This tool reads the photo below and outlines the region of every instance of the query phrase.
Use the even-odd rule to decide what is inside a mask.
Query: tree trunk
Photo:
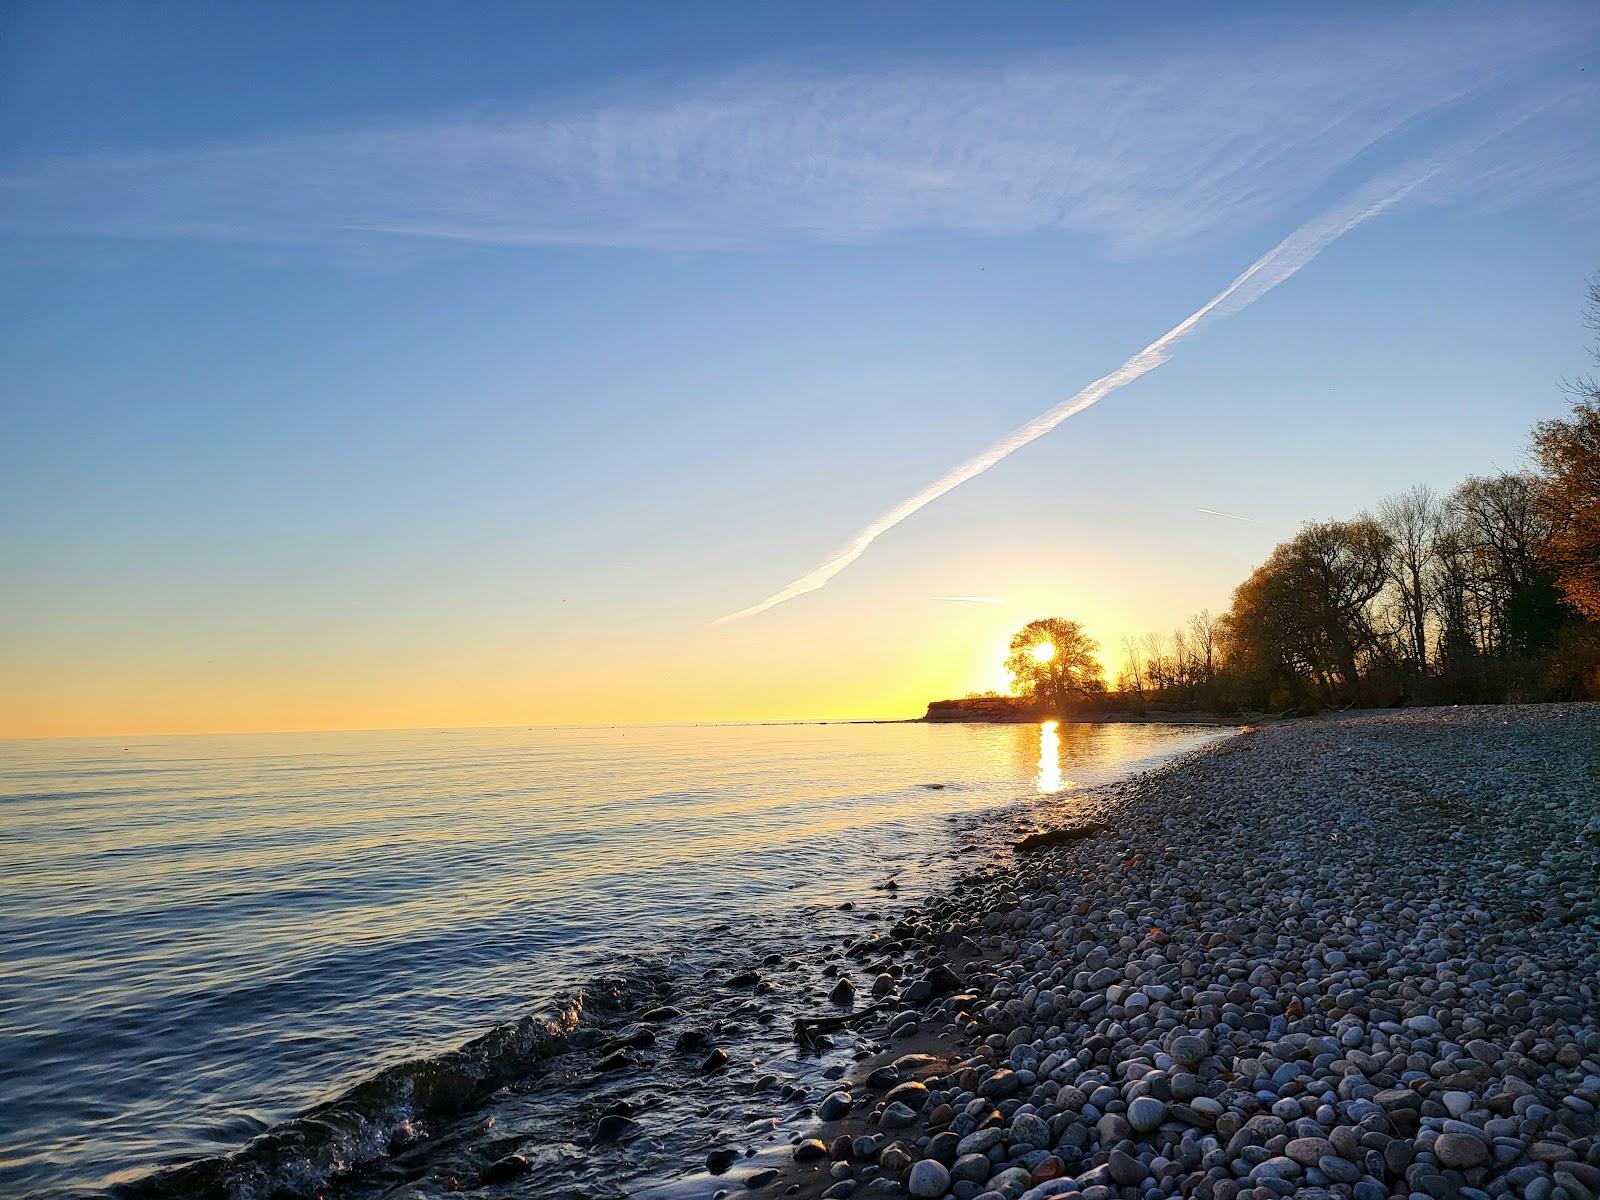
[[[1420,571],[1412,564],[1411,569],[1412,581],[1411,612],[1412,620],[1413,650],[1419,675],[1426,675],[1428,666],[1427,662],[1424,593]]]

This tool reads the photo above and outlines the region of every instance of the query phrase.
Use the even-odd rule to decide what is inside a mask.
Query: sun
[[[1032,656],[1038,663],[1046,663],[1052,660],[1056,654],[1056,648],[1052,643],[1044,642],[1032,647]]]

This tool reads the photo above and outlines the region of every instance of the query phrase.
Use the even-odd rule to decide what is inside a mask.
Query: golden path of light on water
[[[1058,721],[1047,720],[1040,723],[1040,750],[1036,786],[1040,794],[1049,794],[1072,788],[1074,783],[1063,778],[1061,758],[1062,749]]]

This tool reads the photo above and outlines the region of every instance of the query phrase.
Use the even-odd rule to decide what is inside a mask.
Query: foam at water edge
[[[550,1010],[498,1026],[453,1051],[392,1066],[335,1099],[271,1128],[233,1153],[158,1171],[114,1190],[115,1195],[133,1200],[173,1197],[215,1197],[221,1200],[259,1200],[282,1193],[307,1193],[432,1135],[427,1119],[458,1113],[496,1088],[527,1074],[541,1059],[562,1051],[584,1012],[584,992],[573,998],[558,1000]]]

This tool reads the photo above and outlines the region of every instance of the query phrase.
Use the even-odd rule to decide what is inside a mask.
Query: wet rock
[[[869,1161],[877,1158],[884,1145],[883,1135],[869,1134],[855,1137],[852,1141],[851,1148],[851,1156],[856,1159]]]
[[[926,1103],[929,1093],[926,1085],[918,1081],[908,1081],[897,1085],[886,1094],[885,1101],[888,1105],[898,1102],[919,1113]]]
[[[683,1053],[702,1048],[708,1043],[709,1037],[705,1030],[695,1029],[689,1029],[680,1034],[675,1043],[674,1048],[674,1053]]]
[[[982,1081],[977,1089],[979,1095],[992,1098],[1001,1098],[1015,1094],[1021,1088],[1021,1082],[1010,1069],[1002,1069],[995,1072]]]
[[[894,1102],[885,1107],[880,1116],[880,1124],[887,1129],[900,1129],[915,1123],[917,1116],[917,1112],[902,1102]]]
[[[528,1159],[522,1155],[513,1153],[504,1156],[489,1164],[482,1172],[480,1178],[483,1183],[488,1184],[504,1182],[527,1173],[531,1165]]]
[[[926,985],[930,996],[937,997],[956,994],[961,991],[964,985],[960,976],[946,964],[939,963],[932,966],[923,977],[923,981]]]
[[[607,1141],[622,1140],[639,1133],[640,1125],[628,1116],[621,1114],[608,1114],[601,1117],[596,1124],[592,1135],[598,1141]]]
[[[821,1121],[828,1122],[839,1120],[848,1113],[852,1105],[852,1097],[850,1092],[842,1090],[833,1092],[823,1098],[818,1108],[818,1116]]]
[[[1103,824],[1095,822],[1086,822],[1076,826],[1030,834],[1016,843],[1016,849],[1020,851],[1035,851],[1088,839],[1108,831],[1108,827]]]
[[[607,1044],[607,1048],[643,1048],[653,1045],[657,1039],[655,1031],[640,1022],[624,1026]]]

